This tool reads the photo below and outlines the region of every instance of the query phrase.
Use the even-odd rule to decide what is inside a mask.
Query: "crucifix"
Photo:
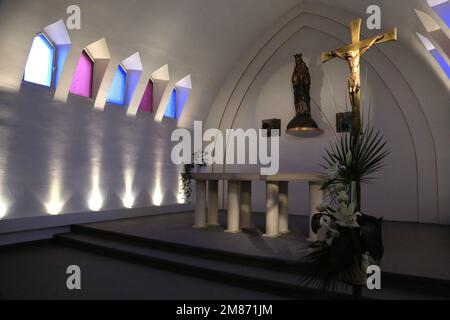
[[[336,57],[346,60],[349,63],[350,73],[348,80],[348,89],[350,100],[352,107],[352,126],[351,130],[352,136],[357,136],[361,130],[360,99],[360,57],[364,54],[374,45],[390,41],[394,41],[397,40],[397,29],[395,28],[387,33],[386,33],[360,41],[360,30],[362,19],[357,19],[350,22],[352,43],[341,48],[331,51],[322,53],[322,62],[324,63]]]

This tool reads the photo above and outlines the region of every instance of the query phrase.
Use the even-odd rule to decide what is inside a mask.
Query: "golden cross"
[[[338,57],[347,61],[350,69],[350,75],[348,81],[348,87],[353,116],[352,121],[352,133],[357,134],[360,130],[361,125],[360,116],[360,57],[371,47],[376,44],[397,40],[397,29],[395,28],[389,32],[360,41],[360,31],[362,19],[351,21],[350,26],[351,31],[352,43],[341,48],[331,51],[322,53],[322,62],[324,63],[335,57]]]

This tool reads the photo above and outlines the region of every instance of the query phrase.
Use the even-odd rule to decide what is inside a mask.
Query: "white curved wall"
[[[437,223],[450,223],[449,200],[449,153],[447,140],[450,135],[449,85],[445,75],[436,68],[427,56],[427,52],[422,52],[414,36],[415,28],[413,24],[407,29],[399,29],[399,41],[380,45],[369,51],[363,59],[362,75],[365,106],[371,105],[370,119],[372,124],[382,129],[389,144],[390,153],[386,167],[379,175],[375,184],[364,186],[363,211],[389,219]],[[219,93],[208,118],[207,127],[234,128],[260,128],[262,119],[277,117],[282,119],[282,132],[294,114],[292,92],[290,80],[294,64],[292,54],[302,52],[311,72],[312,80],[311,94],[314,101],[313,115],[325,132],[324,136],[313,139],[300,139],[287,136],[283,131],[280,143],[281,172],[320,170],[319,164],[324,148],[332,138],[336,112],[345,111],[348,68],[343,61],[331,61],[323,65],[320,61],[320,53],[346,44],[350,38],[348,22],[358,16],[338,9],[333,10],[322,4],[305,2],[271,29],[238,63]],[[303,194],[303,199],[292,202],[290,212],[295,213],[305,213],[305,202],[307,197],[302,187],[294,185],[290,192]],[[260,186],[256,186],[255,206],[262,204],[264,195]],[[214,171],[249,170],[244,167],[225,167],[215,166]],[[375,34],[363,28],[363,36]]]
[[[363,15],[371,0],[326,0],[316,1],[234,0],[230,1],[174,0],[131,1],[79,0],[77,4],[82,8],[82,29],[69,31],[72,47],[64,69],[57,97],[63,97],[82,48],[105,37],[111,57],[105,78],[112,77],[120,61],[138,51],[143,64],[142,85],[146,84],[148,76],[163,65],[169,64],[170,77],[169,88],[189,73],[192,77],[192,90],[178,125],[191,126],[193,120],[208,118],[206,127],[260,127],[260,120],[276,116],[282,119],[284,127],[293,114],[290,78],[293,66],[292,53],[303,51],[313,77],[312,96],[326,118],[314,107],[314,116],[327,133],[321,138],[304,141],[281,135],[282,171],[317,171],[322,150],[332,136],[335,112],[344,110],[347,69],[342,61],[333,61],[321,66],[319,59],[320,52],[349,42],[348,21]],[[364,61],[363,73],[367,75],[366,95],[374,107],[371,118],[376,125],[383,129],[389,142],[391,152],[389,164],[375,184],[367,187],[364,203],[371,213],[393,219],[427,222],[449,223],[450,155],[447,141],[450,134],[449,81],[417,39],[415,32],[425,33],[412,9],[428,10],[424,1],[412,0],[406,5],[404,1],[379,1],[382,6],[383,30],[397,25],[400,31],[398,42],[385,44],[371,50]],[[154,123],[153,117],[126,118],[124,110],[108,110],[95,113],[91,102],[68,99],[68,103],[54,103],[52,91],[42,97],[38,92],[2,94],[0,110],[2,135],[0,165],[5,173],[10,203],[19,203],[7,218],[42,214],[45,210],[42,201],[50,191],[54,156],[32,142],[39,141],[49,146],[62,146],[58,134],[49,134],[46,127],[50,123],[58,124],[52,132],[59,132],[58,127],[92,124],[86,130],[104,136],[108,152],[103,158],[111,162],[102,164],[106,174],[101,182],[110,192],[105,208],[122,207],[117,193],[123,192],[122,159],[126,153],[142,164],[135,169],[140,181],[136,186],[140,193],[153,192],[157,184],[153,174],[160,169],[167,182],[162,188],[167,195],[162,204],[176,201],[174,193],[178,183],[174,166],[167,164],[169,154],[165,148],[155,167],[153,149],[160,144],[166,145],[175,123]],[[67,17],[65,10],[73,1],[31,0],[5,0],[0,2],[0,87],[15,90],[20,89],[23,71],[33,36],[47,25]],[[62,212],[86,210],[86,194],[92,172],[82,170],[84,161],[67,158],[64,167],[67,177],[61,188],[74,197]],[[89,148],[84,148],[85,141],[69,134],[65,143],[79,152],[82,159],[91,161]],[[291,197],[291,209],[293,213],[306,211],[304,186],[297,185],[295,190],[304,197]],[[148,193],[137,202],[142,205],[151,204]],[[140,141],[138,132],[148,134],[148,145]],[[99,84],[99,94],[105,96],[109,88]],[[120,140],[116,145],[107,139],[110,134]],[[363,28],[363,35],[372,35]],[[54,148],[57,156],[63,151]],[[40,165],[33,166],[33,157]],[[12,169],[6,167],[7,163],[14,164]],[[120,127],[121,135],[113,131]],[[151,165],[142,159],[153,160]],[[13,126],[7,121],[14,118]],[[291,11],[298,2],[303,3]],[[101,125],[109,129],[102,132]],[[25,161],[26,169],[19,161]],[[286,17],[278,20],[287,11]]]
[[[193,119],[204,119],[219,87],[229,69],[248,42],[298,1],[294,0],[275,2],[268,0],[234,1],[172,0],[95,0],[60,0],[3,0],[0,4],[0,206],[6,206],[6,213],[1,222],[18,218],[48,215],[46,205],[52,198],[63,203],[60,214],[89,211],[88,203],[95,183],[104,199],[101,211],[124,208],[122,201],[127,184],[131,184],[132,191],[136,197],[135,207],[178,203],[179,169],[170,162],[170,134],[178,126],[190,126]],[[192,78],[192,89],[178,124],[172,120],[154,121],[155,115],[164,113],[163,107],[151,114],[139,114],[135,117],[126,117],[126,109],[114,106],[94,111],[94,103],[101,105],[109,91],[109,85],[120,61],[139,51],[143,72],[136,92],[144,89],[151,74],[167,64],[170,78],[166,83],[166,75],[159,75],[154,96],[160,96],[164,90],[166,101],[177,82],[190,74]],[[66,9],[71,3],[81,7],[81,30],[68,30],[71,42],[71,48],[62,72],[61,79],[55,91],[22,84],[23,71],[34,36],[45,27],[67,17]],[[102,46],[96,57],[100,76],[94,90],[98,94],[91,100],[68,96],[68,92],[75,67],[82,49],[104,37],[108,50]],[[161,106],[166,106],[163,96]],[[104,58],[110,58],[108,65]]]

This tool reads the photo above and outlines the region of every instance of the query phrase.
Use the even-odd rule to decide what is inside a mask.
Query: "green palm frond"
[[[386,142],[381,132],[373,128],[369,128],[362,131],[362,134],[355,137],[350,134],[343,135],[327,149],[323,158],[325,162],[321,167],[328,168],[337,162],[340,167],[337,180],[347,183],[353,181],[370,182],[373,178],[373,174],[380,170],[384,165],[384,160],[388,154],[386,147]],[[346,157],[349,151],[352,153],[352,161],[348,167],[346,161]]]

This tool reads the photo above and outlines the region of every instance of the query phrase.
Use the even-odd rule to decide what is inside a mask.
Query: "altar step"
[[[56,235],[55,239],[60,243],[78,248],[112,256],[173,272],[206,279],[241,287],[278,295],[283,297],[305,299],[317,299],[322,298],[321,293],[316,289],[301,287],[296,284],[301,276],[304,264],[286,260],[241,254],[207,248],[203,248],[182,244],[124,234],[83,225],[73,225],[70,233]],[[436,280],[391,274],[383,274],[382,279],[383,290],[379,291],[364,290],[363,294],[365,298],[374,299],[398,299],[415,298],[419,299],[434,298],[450,298],[448,284]],[[350,291],[338,293],[337,298],[346,299],[351,299]]]

